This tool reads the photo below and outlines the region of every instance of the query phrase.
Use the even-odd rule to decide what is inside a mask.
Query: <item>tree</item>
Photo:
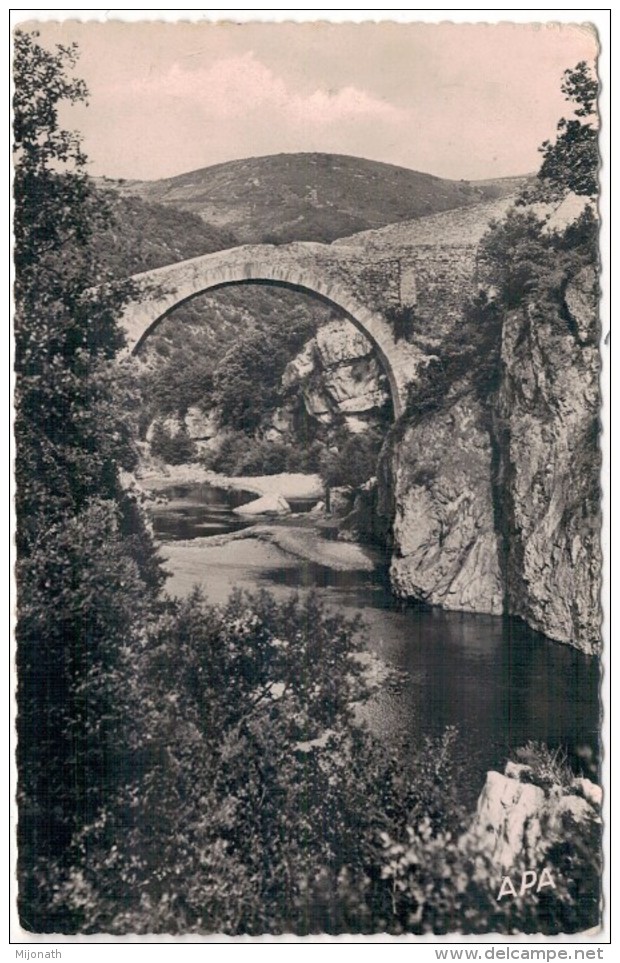
[[[189,435],[186,427],[182,424],[174,435],[158,419],[154,424],[150,447],[151,453],[172,465],[188,463],[196,458],[196,446]]]
[[[58,105],[66,101],[74,103],[86,100],[87,92],[84,81],[66,77],[66,70],[76,65],[77,46],[64,47],[58,46],[56,54],[46,50],[35,41],[38,34],[19,31],[15,35],[14,78],[15,82],[14,109],[14,151],[16,159],[14,190],[16,206],[15,231],[15,257],[18,298],[33,287],[32,272],[36,270],[45,256],[64,247],[69,238],[84,240],[90,229],[89,222],[78,212],[91,195],[84,168],[86,161],[77,134],[60,129],[58,121]]]
[[[535,184],[523,191],[515,206],[501,222],[494,223],[481,242],[480,255],[493,267],[500,300],[507,309],[535,303],[537,312],[556,318],[559,328],[567,323],[564,296],[568,283],[585,267],[597,269],[598,223],[593,203],[588,203],[579,217],[561,231],[548,229],[549,215],[542,215],[530,206],[537,203],[558,204],[571,193],[593,202],[598,193],[598,127],[596,109],[598,82],[587,63],[583,61],[565,72],[561,88],[567,100],[575,105],[573,119],[562,118],[557,125],[558,135],[555,142],[545,140],[540,148],[543,158]],[[591,331],[591,337],[596,340],[596,331]]]
[[[16,383],[15,404],[18,619],[17,629],[20,892],[22,919],[28,928],[40,861],[63,852],[73,833],[97,808],[106,789],[106,773],[114,774],[115,745],[121,724],[116,691],[119,661],[125,646],[136,639],[163,577],[137,502],[119,483],[119,468],[134,465],[133,421],[135,397],[128,379],[113,359],[123,339],[115,319],[129,291],[121,287],[104,295],[98,285],[108,279],[91,250],[91,238],[108,220],[107,205],[89,181],[78,136],[59,127],[59,104],[86,100],[85,84],[67,75],[77,59],[77,48],[59,46],[53,53],[38,45],[37,35],[17,31],[15,38],[15,357]]]
[[[86,159],[77,136],[58,127],[58,108],[63,99],[72,103],[86,99],[86,88],[81,81],[68,78],[65,72],[74,65],[77,53],[74,46],[51,53],[36,43],[36,35],[17,32],[15,38],[15,141],[15,316],[17,527],[18,548],[26,552],[40,525],[41,512],[48,518],[83,505],[91,495],[116,494],[116,464],[131,468],[136,456],[132,441],[131,412],[135,404],[127,381],[121,383],[110,363],[124,339],[115,319],[129,291],[121,287],[106,297],[93,293],[94,287],[108,278],[92,254],[90,240],[108,220],[106,201],[91,185],[85,171]]]
[[[566,100],[576,105],[574,109],[575,117],[571,119],[563,118],[557,124],[558,135],[555,142],[545,140],[540,148],[544,160],[537,175],[537,183],[525,192],[523,202],[528,203],[539,201],[556,203],[562,200],[570,193],[594,199],[598,194],[598,173],[599,163],[598,140],[598,120],[596,110],[596,103],[598,92],[598,82],[587,63],[583,60],[573,68],[566,70],[561,88]]]
[[[360,435],[351,435],[343,434],[338,450],[327,449],[321,457],[320,472],[325,485],[332,487],[345,486],[357,488],[365,483],[376,474],[379,454],[383,439],[382,434],[378,431],[370,429]]]
[[[258,427],[264,415],[277,407],[282,397],[282,376],[287,364],[295,354],[314,333],[315,328],[311,317],[300,311],[288,317],[283,331],[280,325],[252,331],[239,338],[220,361],[214,373],[213,403],[218,407],[222,424],[249,433]]]

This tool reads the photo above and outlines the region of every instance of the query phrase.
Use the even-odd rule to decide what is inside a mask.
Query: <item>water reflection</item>
[[[183,539],[184,540],[219,534],[244,528],[255,522],[234,514],[233,509],[256,499],[256,494],[245,491],[230,491],[205,484],[176,485],[166,489],[165,494],[168,500],[162,504],[154,505],[150,510],[155,535],[162,541]]]
[[[595,758],[598,754],[598,704],[599,674],[598,661],[568,646],[550,641],[516,619],[447,611],[417,603],[404,603],[391,596],[386,570],[371,574],[333,571],[310,563],[300,563],[299,568],[266,569],[261,575],[262,582],[317,590],[329,605],[363,615],[368,648],[407,675],[404,691],[387,693],[379,701],[376,721],[387,732],[399,731],[415,739],[425,734],[439,735],[447,725],[457,725],[466,744],[482,770],[500,765],[510,750],[536,739],[567,750],[574,765],[580,765],[580,747],[589,746]]]

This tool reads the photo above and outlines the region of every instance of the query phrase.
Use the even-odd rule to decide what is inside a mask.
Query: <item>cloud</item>
[[[175,100],[181,110],[198,109],[205,118],[217,121],[231,121],[258,110],[269,112],[272,119],[306,127],[327,127],[337,124],[369,120],[395,124],[402,120],[403,111],[351,85],[331,91],[320,87],[307,94],[290,90],[286,83],[252,53],[242,55],[218,60],[209,67],[189,70],[175,64],[164,74],[145,76],[132,80],[130,84],[111,87],[109,92],[122,100],[156,101],[161,109]]]

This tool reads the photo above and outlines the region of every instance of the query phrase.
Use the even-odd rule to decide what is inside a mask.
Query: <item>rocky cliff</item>
[[[392,459],[392,477],[394,513],[391,576],[393,585],[398,594],[419,599],[451,609],[498,614],[503,612],[503,592],[498,539],[495,531],[492,486],[492,447],[489,433],[484,427],[480,403],[470,391],[460,398],[408,425],[394,447]]]
[[[500,460],[501,512],[505,552],[505,576],[508,610],[550,637],[592,652],[598,647],[601,620],[599,600],[601,569],[599,493],[600,459],[598,436],[600,399],[597,303],[594,271],[586,268],[568,284],[565,294],[565,316],[561,320],[536,308],[508,313],[504,323],[502,347],[502,380],[497,409],[496,429]]]
[[[600,640],[600,589],[601,567],[599,500],[599,361],[596,282],[593,270],[585,268],[567,284],[560,313],[533,303],[505,314],[502,328],[499,388],[482,404],[476,392],[465,387],[456,398],[452,389],[429,411],[420,415],[412,412],[392,438],[384,458],[388,469],[378,475],[393,516],[393,556],[391,570],[394,588],[401,596],[417,598],[449,608],[497,614],[504,612],[522,617],[530,626],[552,638],[590,653],[598,651]]]
[[[376,422],[378,414],[389,402],[389,391],[384,374],[375,356],[371,342],[346,319],[336,319],[321,327],[316,335],[288,365],[283,378],[283,386],[290,391],[301,391],[307,413],[322,424],[330,426],[340,422],[354,433],[362,431],[369,425]]]

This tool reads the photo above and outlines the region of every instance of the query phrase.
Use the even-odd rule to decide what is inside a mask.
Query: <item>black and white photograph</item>
[[[608,363],[601,277],[601,35],[592,22],[512,22],[471,10],[471,22],[385,20],[360,22],[182,19],[90,18],[70,9],[42,19],[13,15],[12,33],[15,692],[15,911],[23,938],[258,937],[514,938],[597,937],[606,907],[603,878],[605,594],[603,371]]]

